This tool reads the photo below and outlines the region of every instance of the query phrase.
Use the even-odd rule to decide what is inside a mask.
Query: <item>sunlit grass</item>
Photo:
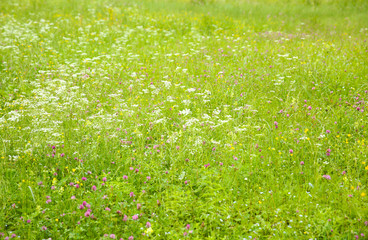
[[[0,231],[2,238],[39,239],[99,239],[103,238],[148,239],[362,239],[368,234],[367,181],[368,168],[366,131],[367,125],[366,103],[368,70],[368,47],[367,4],[363,1],[220,1],[40,1],[1,1],[0,6],[0,207]]]

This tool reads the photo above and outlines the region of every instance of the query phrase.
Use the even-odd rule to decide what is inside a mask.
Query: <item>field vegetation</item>
[[[367,137],[368,57],[368,2],[341,0],[264,0],[256,1],[176,0],[125,0],[0,0],[0,239],[314,239],[368,239],[368,141]]]

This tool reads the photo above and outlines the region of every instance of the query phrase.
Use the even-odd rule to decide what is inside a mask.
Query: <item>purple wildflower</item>
[[[322,177],[328,180],[331,180],[331,176],[329,175],[323,175]]]

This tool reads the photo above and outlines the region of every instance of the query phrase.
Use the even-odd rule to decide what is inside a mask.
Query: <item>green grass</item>
[[[291,0],[279,1],[165,1],[39,0],[17,1],[3,0],[0,4],[0,231],[0,239],[15,236],[21,239],[121,239],[296,239],[365,239],[368,234],[368,160],[366,99],[368,92],[368,5],[366,1]]]

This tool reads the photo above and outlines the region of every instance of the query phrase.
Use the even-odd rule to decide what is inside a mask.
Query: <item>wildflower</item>
[[[187,228],[189,231],[190,227],[190,224],[187,224],[186,226],[186,230]]]
[[[146,225],[147,228],[150,228],[151,227],[151,223],[149,222],[147,222]]]
[[[362,197],[365,197],[366,195],[365,191],[364,193],[363,191],[361,194]]]
[[[145,232],[148,236],[150,234],[153,233],[153,229],[150,227],[146,229]]]
[[[130,192],[129,196],[130,194],[130,198],[131,197],[135,196],[133,192]]]
[[[110,238],[113,239],[115,239],[116,238],[115,234],[110,234]]]
[[[322,177],[328,180],[331,180],[331,176],[327,175],[323,175]]]
[[[291,148],[289,151],[290,154],[293,154],[293,150]]]
[[[128,220],[128,216],[126,215],[124,215],[123,220],[125,222]]]
[[[134,238],[135,237],[131,236],[127,239],[129,240],[133,240]]]
[[[326,154],[328,156],[330,156],[331,150],[332,149],[327,149]]]
[[[124,179],[128,179],[128,176],[124,175],[123,178]]]
[[[111,211],[111,209],[107,207],[104,209],[107,211]]]
[[[141,210],[142,205],[138,203],[137,206],[138,211],[140,208]]]
[[[300,165],[304,165],[304,161],[302,161],[301,160]]]
[[[93,192],[94,191],[96,191],[96,186],[94,184],[92,187]]]
[[[132,218],[133,220],[137,220],[138,219],[138,215],[136,214],[137,215],[133,215]]]
[[[278,122],[275,121],[274,123],[275,127],[276,130],[278,127]]]
[[[77,198],[74,196],[71,197],[72,201],[73,200]]]
[[[82,177],[82,180],[85,181],[88,179],[86,177]]]
[[[188,236],[186,235],[189,233],[185,232],[183,234],[184,236]]]
[[[47,227],[46,226],[42,226],[42,230],[45,230],[43,231],[47,230]]]
[[[29,219],[28,218],[27,223],[30,223],[32,221]]]
[[[85,212],[84,216],[86,217],[90,217],[91,215],[92,210],[90,209],[89,209]]]
[[[105,177],[102,179],[104,183],[105,181],[106,183],[107,178]]]

